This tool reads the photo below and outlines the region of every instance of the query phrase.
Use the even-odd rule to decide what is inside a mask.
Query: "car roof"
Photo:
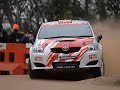
[[[55,25],[67,25],[70,24],[68,25],[81,24],[87,24],[88,26],[89,22],[88,21],[82,20],[59,20],[57,21],[53,21],[44,23],[43,26],[47,26],[50,25],[48,26]]]

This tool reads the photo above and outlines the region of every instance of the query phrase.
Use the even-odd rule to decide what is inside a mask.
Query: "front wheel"
[[[97,77],[105,75],[104,74],[104,63],[102,58],[102,61],[100,63],[100,67],[93,68],[92,72],[94,77]]]
[[[93,71],[93,76],[96,77],[102,76],[101,69],[99,68],[94,68]]]
[[[38,70],[32,70],[30,60],[29,60],[28,64],[28,68],[29,76],[31,79],[40,78],[38,77],[43,77],[44,75],[45,70],[44,69]]]
[[[29,77],[32,79],[37,77],[37,73],[36,70],[32,70],[30,61],[29,59],[28,66]]]

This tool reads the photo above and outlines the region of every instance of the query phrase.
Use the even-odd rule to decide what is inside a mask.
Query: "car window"
[[[59,25],[55,26],[46,26],[45,28],[45,26],[41,28],[41,29],[38,36],[39,39],[47,38],[58,37],[60,36],[61,38],[61,36],[66,37],[83,37],[81,36],[86,37],[84,36],[88,37],[86,36],[92,36],[92,32],[89,26],[90,25]]]

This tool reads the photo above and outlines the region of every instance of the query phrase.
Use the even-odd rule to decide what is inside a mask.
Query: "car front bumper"
[[[97,67],[101,67],[102,57],[102,55],[101,50],[97,50],[99,51],[88,51],[76,61],[74,62],[80,62],[79,66],[77,67],[80,68],[86,68]],[[48,60],[48,55],[43,53],[31,53],[30,58],[30,60],[31,66],[33,70],[38,69],[47,69],[45,70],[50,69],[55,69],[53,65],[54,64],[52,64],[49,66],[47,66]],[[72,62],[73,62],[73,60],[69,60],[71,59],[67,60],[64,60],[66,61],[62,62],[63,63],[66,62],[64,63],[69,62],[67,63]],[[56,59],[51,63],[61,63]],[[73,67],[72,68],[70,67],[66,67],[69,69],[77,69]]]

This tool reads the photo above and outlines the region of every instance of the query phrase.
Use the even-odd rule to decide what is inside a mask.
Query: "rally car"
[[[39,73],[42,73],[43,70],[70,70],[83,69],[87,69],[95,76],[99,76],[103,75],[104,69],[103,71],[102,45],[98,42],[102,39],[102,35],[100,35],[96,36],[91,26],[88,21],[78,20],[58,20],[60,21],[55,21],[49,22],[42,24],[38,32],[35,42],[31,48],[30,49],[29,71],[29,74],[30,78],[34,78],[36,76],[36,72],[39,71]]]

